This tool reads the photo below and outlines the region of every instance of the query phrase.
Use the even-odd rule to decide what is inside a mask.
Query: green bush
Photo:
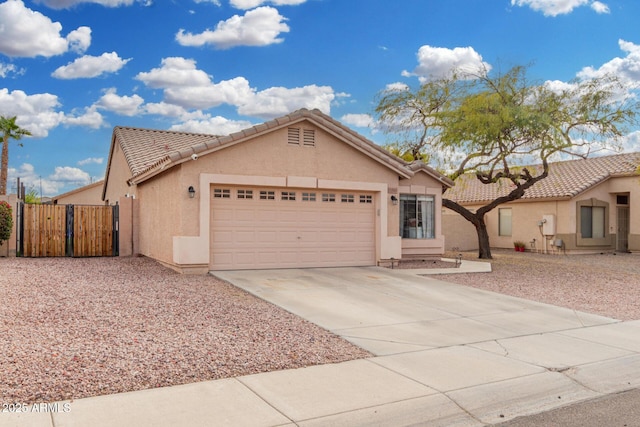
[[[0,244],[9,239],[11,235],[13,224],[12,216],[12,212],[10,204],[4,201],[0,201]]]

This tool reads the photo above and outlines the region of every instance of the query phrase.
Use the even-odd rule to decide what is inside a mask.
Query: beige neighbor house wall
[[[103,185],[105,181],[101,180],[96,182],[59,195],[52,198],[52,202],[55,204],[69,204],[92,205],[100,205],[105,203],[102,200]]]
[[[572,198],[553,200],[521,200],[501,205],[488,213],[485,218],[492,248],[513,248],[513,241],[524,241],[527,249],[545,253],[595,253],[605,251],[615,251],[618,225],[617,208],[617,195],[628,195],[630,216],[629,233],[629,251],[640,251],[640,177],[613,177],[600,184],[595,186]],[[443,219],[447,236],[447,248],[455,247],[461,250],[476,250],[478,246],[474,227],[462,217],[451,210],[443,209]],[[605,237],[601,239],[583,239],[579,230],[579,206],[599,205],[607,207]],[[512,221],[512,233],[508,236],[499,236],[499,209],[511,209]],[[555,234],[545,236],[539,222],[550,216],[555,220]],[[469,209],[476,210],[483,205],[465,205]],[[562,246],[556,246],[557,240],[562,240]]]

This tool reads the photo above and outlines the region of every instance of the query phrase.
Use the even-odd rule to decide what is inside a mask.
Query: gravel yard
[[[439,276],[442,280],[578,310],[623,320],[640,320],[640,254],[619,254],[567,255],[549,255],[530,253],[518,253],[506,250],[492,250],[492,273],[458,274]],[[463,259],[477,260],[477,252],[463,254]],[[446,253],[445,257],[453,257],[459,253]]]
[[[3,338],[0,342],[0,395],[4,404],[48,402],[180,384],[311,365],[337,362],[371,356],[367,352],[316,326],[211,276],[184,276],[162,267],[151,259],[142,258],[0,258],[0,329]],[[640,319],[640,255],[627,254],[577,255],[546,255],[495,250],[491,273],[445,275],[438,279],[625,320]],[[463,253],[463,259],[477,260],[476,253]],[[428,260],[431,268],[439,267],[439,263]],[[418,263],[406,267],[426,267]],[[451,259],[459,253],[446,253]]]
[[[0,394],[3,404],[47,402],[187,383],[368,357],[369,353],[306,321],[211,276],[187,276],[178,274],[147,258],[0,258]]]

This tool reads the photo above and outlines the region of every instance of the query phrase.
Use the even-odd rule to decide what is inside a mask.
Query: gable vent
[[[303,132],[303,145],[308,146],[315,146],[315,130],[311,129],[304,129]]]
[[[288,144],[295,145],[300,145],[300,129],[298,128],[288,128]]]

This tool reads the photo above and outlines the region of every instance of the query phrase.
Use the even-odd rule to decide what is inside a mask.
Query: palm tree
[[[3,116],[0,116],[0,131],[3,135],[1,160],[0,161],[0,195],[7,195],[8,164],[9,156],[8,149],[9,139],[19,140],[24,136],[29,136],[32,134],[28,130],[20,128],[16,123],[17,117],[7,118]],[[18,144],[22,147],[22,143]]]

